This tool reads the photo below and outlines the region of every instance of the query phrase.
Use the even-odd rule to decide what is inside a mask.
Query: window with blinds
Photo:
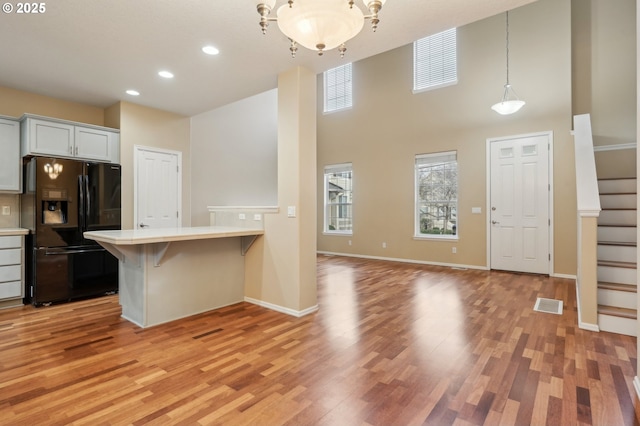
[[[454,28],[421,39],[414,42],[414,83],[413,92],[415,93],[455,84],[457,84],[457,52],[456,29]]]
[[[324,112],[327,113],[352,108],[352,64],[349,63],[329,70],[324,72]]]
[[[433,238],[457,238],[458,231],[457,214],[458,184],[457,161],[457,155],[456,151],[417,155],[415,159],[415,188],[416,192],[415,221],[415,236]]]
[[[329,165],[324,168],[325,205],[324,212],[324,232],[330,234],[351,234],[353,225],[352,204],[353,191],[352,178],[352,163],[344,163],[346,164]]]

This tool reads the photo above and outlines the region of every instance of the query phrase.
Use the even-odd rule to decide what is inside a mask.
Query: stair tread
[[[627,242],[607,241],[598,241],[598,245],[616,246],[633,247],[637,247],[637,243],[635,242]]]
[[[598,224],[598,227],[610,227],[629,228],[636,228],[637,226],[638,225],[633,225],[615,224]]]
[[[608,208],[603,208],[602,207],[601,212],[608,211],[637,211],[637,209],[635,208],[625,208],[627,207],[615,208],[610,207]]]
[[[630,176],[632,177],[623,177],[605,178],[598,178],[598,181],[607,181],[624,180],[635,180],[638,178],[636,177]]]
[[[634,191],[625,191],[623,192],[599,192],[600,195],[639,195]]]
[[[637,263],[633,262],[608,261],[600,260],[598,262],[598,266],[603,266],[618,267],[622,268],[635,269],[637,268]]]
[[[637,310],[617,307],[604,305],[598,305],[598,314],[601,314],[626,318],[633,319],[637,319]]]
[[[624,292],[637,293],[637,286],[632,284],[615,283],[607,282],[602,282],[598,281],[598,289],[614,290]]]

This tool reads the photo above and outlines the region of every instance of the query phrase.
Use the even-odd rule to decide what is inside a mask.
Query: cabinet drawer
[[[4,282],[22,280],[22,265],[12,265],[10,266],[0,266],[0,283]]]
[[[0,283],[0,299],[11,298],[22,297],[22,281],[13,281],[11,282]]]
[[[0,266],[11,265],[20,265],[22,262],[22,249],[19,248],[15,249],[6,249],[0,250]]]
[[[0,249],[11,248],[21,248],[22,246],[22,236],[0,236]]]

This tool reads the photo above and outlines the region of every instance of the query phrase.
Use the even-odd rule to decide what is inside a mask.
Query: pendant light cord
[[[509,83],[509,11],[506,11],[506,84],[508,87]]]

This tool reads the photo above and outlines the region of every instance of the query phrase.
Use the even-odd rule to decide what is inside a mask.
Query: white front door
[[[181,157],[180,152],[162,150],[136,146],[134,150],[135,154],[135,187],[134,192],[135,228],[167,228],[180,226],[181,207],[180,202],[181,175],[180,171]]]
[[[551,133],[547,134],[531,135],[489,141],[490,147],[490,203],[489,207],[490,233],[490,268],[504,270],[546,274],[550,274],[550,225],[549,200],[550,196],[549,157]]]

